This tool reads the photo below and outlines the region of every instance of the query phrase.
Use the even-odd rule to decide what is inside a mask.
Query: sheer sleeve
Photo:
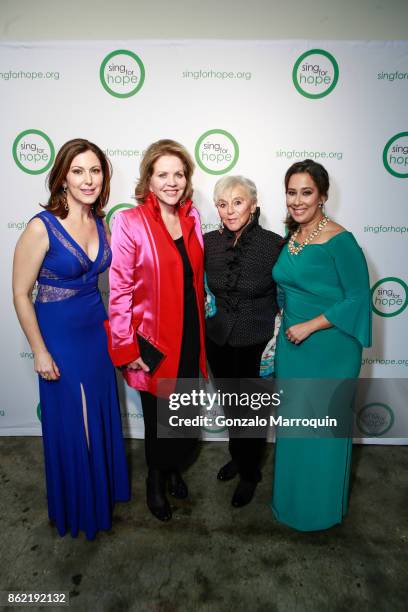
[[[140,353],[135,334],[132,318],[133,295],[135,283],[135,264],[137,253],[137,247],[125,214],[119,213],[115,219],[112,234],[112,262],[109,275],[110,289],[109,309],[110,329],[110,342],[109,351],[114,365],[124,365],[139,357]]]
[[[323,313],[327,320],[342,331],[354,337],[365,347],[371,346],[371,317],[372,313],[370,285],[367,264],[363,253],[352,234],[348,232],[344,232],[329,242],[330,252],[334,260],[339,280],[343,293],[344,298],[329,308]]]

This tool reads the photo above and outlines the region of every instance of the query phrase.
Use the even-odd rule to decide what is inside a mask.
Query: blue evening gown
[[[36,316],[47,348],[61,371],[59,381],[47,381],[39,377],[41,411],[49,518],[56,524],[61,537],[69,531],[74,538],[81,529],[88,539],[94,539],[97,530],[110,530],[114,503],[128,501],[130,494],[115,375],[107,350],[107,340],[103,325],[107,316],[98,287],[98,275],[110,265],[111,253],[101,218],[96,219],[99,238],[99,248],[96,260],[92,261],[51,212],[44,211],[36,216],[43,221],[49,235],[49,248],[38,276],[38,291],[35,303]],[[86,399],[86,410],[83,409],[81,385]]]

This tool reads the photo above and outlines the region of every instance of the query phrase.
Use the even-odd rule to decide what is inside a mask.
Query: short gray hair
[[[247,189],[251,200],[254,202],[257,202],[257,189],[255,183],[251,180],[241,175],[231,175],[219,179],[215,185],[214,190],[214,202],[216,203],[223,192],[237,185],[240,185]]]

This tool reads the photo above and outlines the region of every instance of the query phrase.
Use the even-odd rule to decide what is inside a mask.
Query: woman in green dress
[[[323,166],[311,160],[294,163],[287,171],[285,179],[288,236],[272,275],[284,294],[284,311],[276,353],[276,377],[282,379],[310,379],[306,381],[293,382],[293,388],[300,390],[301,409],[311,412],[327,393],[328,383],[334,379],[353,379],[358,377],[361,364],[362,347],[371,345],[371,299],[367,265],[362,251],[352,234],[326,216],[324,210],[329,188],[329,177]],[[277,520],[301,531],[323,530],[341,522],[347,508],[352,442],[351,437],[304,436],[300,437],[288,436],[282,428],[277,432],[272,505],[272,510]],[[352,394],[348,393],[348,405],[340,406],[344,417],[351,416]],[[311,384],[311,379],[319,379]]]

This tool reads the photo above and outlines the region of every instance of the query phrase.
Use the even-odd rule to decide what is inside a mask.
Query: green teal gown
[[[276,350],[276,378],[287,379],[353,379],[358,377],[361,365],[362,347],[371,345],[371,296],[366,260],[352,233],[345,231],[336,235],[324,244],[309,244],[297,255],[291,255],[286,244],[273,270],[273,276],[284,294],[284,312]],[[289,437],[278,430],[276,439],[272,508],[273,514],[278,521],[298,530],[305,531],[323,530],[341,522],[347,510],[352,443],[351,437]],[[312,319],[322,313],[333,326],[314,333],[297,346],[286,339],[285,332],[288,327]],[[301,401],[310,405],[314,398],[304,394]],[[315,399],[321,382],[313,385]],[[351,401],[343,409],[352,412]]]

